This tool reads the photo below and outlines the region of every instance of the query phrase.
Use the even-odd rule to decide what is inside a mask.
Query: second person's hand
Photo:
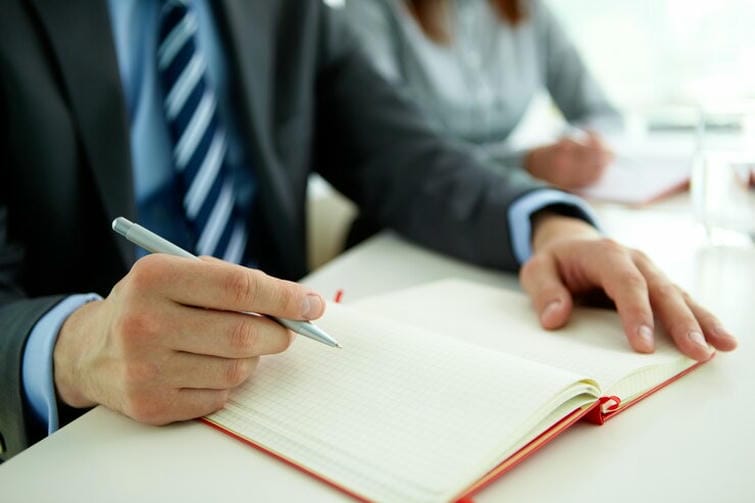
[[[532,149],[525,157],[525,167],[534,177],[544,180],[557,187],[568,190],[583,188],[597,182],[613,158],[613,154],[595,132],[588,132],[583,139],[578,140],[566,137],[552,144]]]

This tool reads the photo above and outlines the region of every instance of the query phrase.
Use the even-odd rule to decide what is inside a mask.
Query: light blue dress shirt
[[[160,5],[159,0],[109,0],[111,23],[130,124],[130,142],[139,220],[148,227],[178,244],[188,247],[186,229],[182,229],[183,213],[174,191],[170,138],[163,116],[155,62],[157,25]],[[58,427],[57,407],[52,360],[53,350],[59,331],[67,317],[85,303],[102,298],[94,293],[68,296],[36,323],[28,339],[22,362],[22,382],[26,398],[37,419],[52,434]],[[209,77],[217,93],[220,114],[228,130],[228,164],[234,174],[237,202],[242,208],[250,207],[255,188],[247,166],[240,132],[233,113],[227,65],[208,0],[192,0],[199,22],[198,44],[207,56]],[[508,216],[515,256],[523,264],[531,254],[530,240],[531,236],[530,215],[547,206],[557,204],[572,206],[576,213],[595,222],[591,209],[579,198],[554,190],[545,189],[531,193],[513,203]]]

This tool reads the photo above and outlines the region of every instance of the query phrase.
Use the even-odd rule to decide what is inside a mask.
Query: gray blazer
[[[523,154],[508,143],[507,139],[521,121],[534,97],[540,92],[547,91],[568,122],[600,130],[612,130],[622,127],[622,118],[591,74],[576,48],[553,14],[541,0],[523,0],[527,17],[514,27],[502,20],[489,0],[449,0],[448,21],[453,39],[448,45],[438,44],[428,39],[408,10],[406,0],[346,0],[347,18],[377,69],[398,86],[421,108],[436,130],[447,136],[473,144],[476,153],[501,165],[521,167]]]
[[[516,269],[506,223],[509,204],[538,185],[495,175],[476,163],[465,151],[438,138],[415,110],[368,64],[338,14],[317,0],[225,0],[212,3],[237,85],[238,113],[259,185],[251,238],[262,268],[274,275],[295,279],[305,274],[305,193],[308,175],[315,170],[359,205],[364,213],[426,246],[485,266]],[[135,214],[127,118],[105,0],[0,0],[0,273],[0,437],[6,459],[43,436],[28,419],[20,383],[20,365],[25,340],[38,319],[67,294],[85,291],[106,295],[117,280],[127,273],[134,259],[132,246],[110,231],[110,221],[119,214],[131,219]]]

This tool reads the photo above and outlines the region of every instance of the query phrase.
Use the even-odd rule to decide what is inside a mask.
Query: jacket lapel
[[[112,38],[110,20],[105,1],[67,0],[31,0],[48,34],[53,52],[59,63],[64,89],[80,130],[84,152],[92,169],[103,205],[110,220],[118,216],[133,218],[135,214],[128,127],[119,72]],[[117,239],[117,244],[123,258],[129,265],[134,257],[133,246],[122,239]]]
[[[276,24],[275,11],[278,7],[278,0],[268,1],[224,0],[217,5],[218,22],[228,27],[226,41],[229,51],[228,65],[238,74],[242,113],[249,152],[257,176],[259,188],[258,192],[266,221],[273,222],[270,229],[276,248],[284,257],[284,264],[296,264],[302,262],[301,252],[306,247],[301,241],[303,225],[300,209],[290,181],[288,171],[282,166],[275,152],[272,135],[275,128],[271,107],[274,99],[273,79],[275,74],[273,57],[275,38],[272,32]]]

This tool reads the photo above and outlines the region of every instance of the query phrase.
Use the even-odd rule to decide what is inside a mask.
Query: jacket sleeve
[[[44,431],[36,429],[24,399],[21,378],[23,352],[27,338],[35,324],[44,314],[61,300],[63,296],[48,296],[31,299],[26,294],[22,285],[24,270],[24,249],[21,244],[11,239],[8,229],[8,191],[12,188],[9,181],[8,134],[9,127],[3,107],[4,99],[0,99],[0,461],[6,460],[46,435]]]
[[[480,161],[463,145],[434,135],[418,109],[373,69],[337,10],[323,8],[320,18],[320,56],[317,87],[317,117],[316,121],[318,168],[322,175],[339,190],[355,201],[365,214],[382,225],[390,227],[422,245],[483,266],[514,270],[518,264],[512,252],[511,231],[507,223],[510,205],[519,198],[542,187],[537,181],[516,174],[495,172]]]
[[[36,427],[24,399],[21,379],[23,354],[27,338],[38,320],[61,300],[64,296],[48,296],[31,299],[26,296],[20,285],[20,279],[23,269],[23,250],[20,245],[9,240],[7,229],[7,209],[4,204],[2,189],[0,189],[0,405],[0,460],[7,460],[47,434],[45,430]],[[0,187],[7,187],[7,184],[0,184]],[[2,165],[0,169],[0,177],[2,173]]]
[[[0,460],[5,460],[20,452],[33,443],[45,437],[47,433],[44,429],[35,425],[23,395],[21,379],[23,353],[26,341],[33,327],[39,319],[63,298],[54,296],[31,299],[22,299],[0,305],[0,404],[0,441],[2,445]]]

